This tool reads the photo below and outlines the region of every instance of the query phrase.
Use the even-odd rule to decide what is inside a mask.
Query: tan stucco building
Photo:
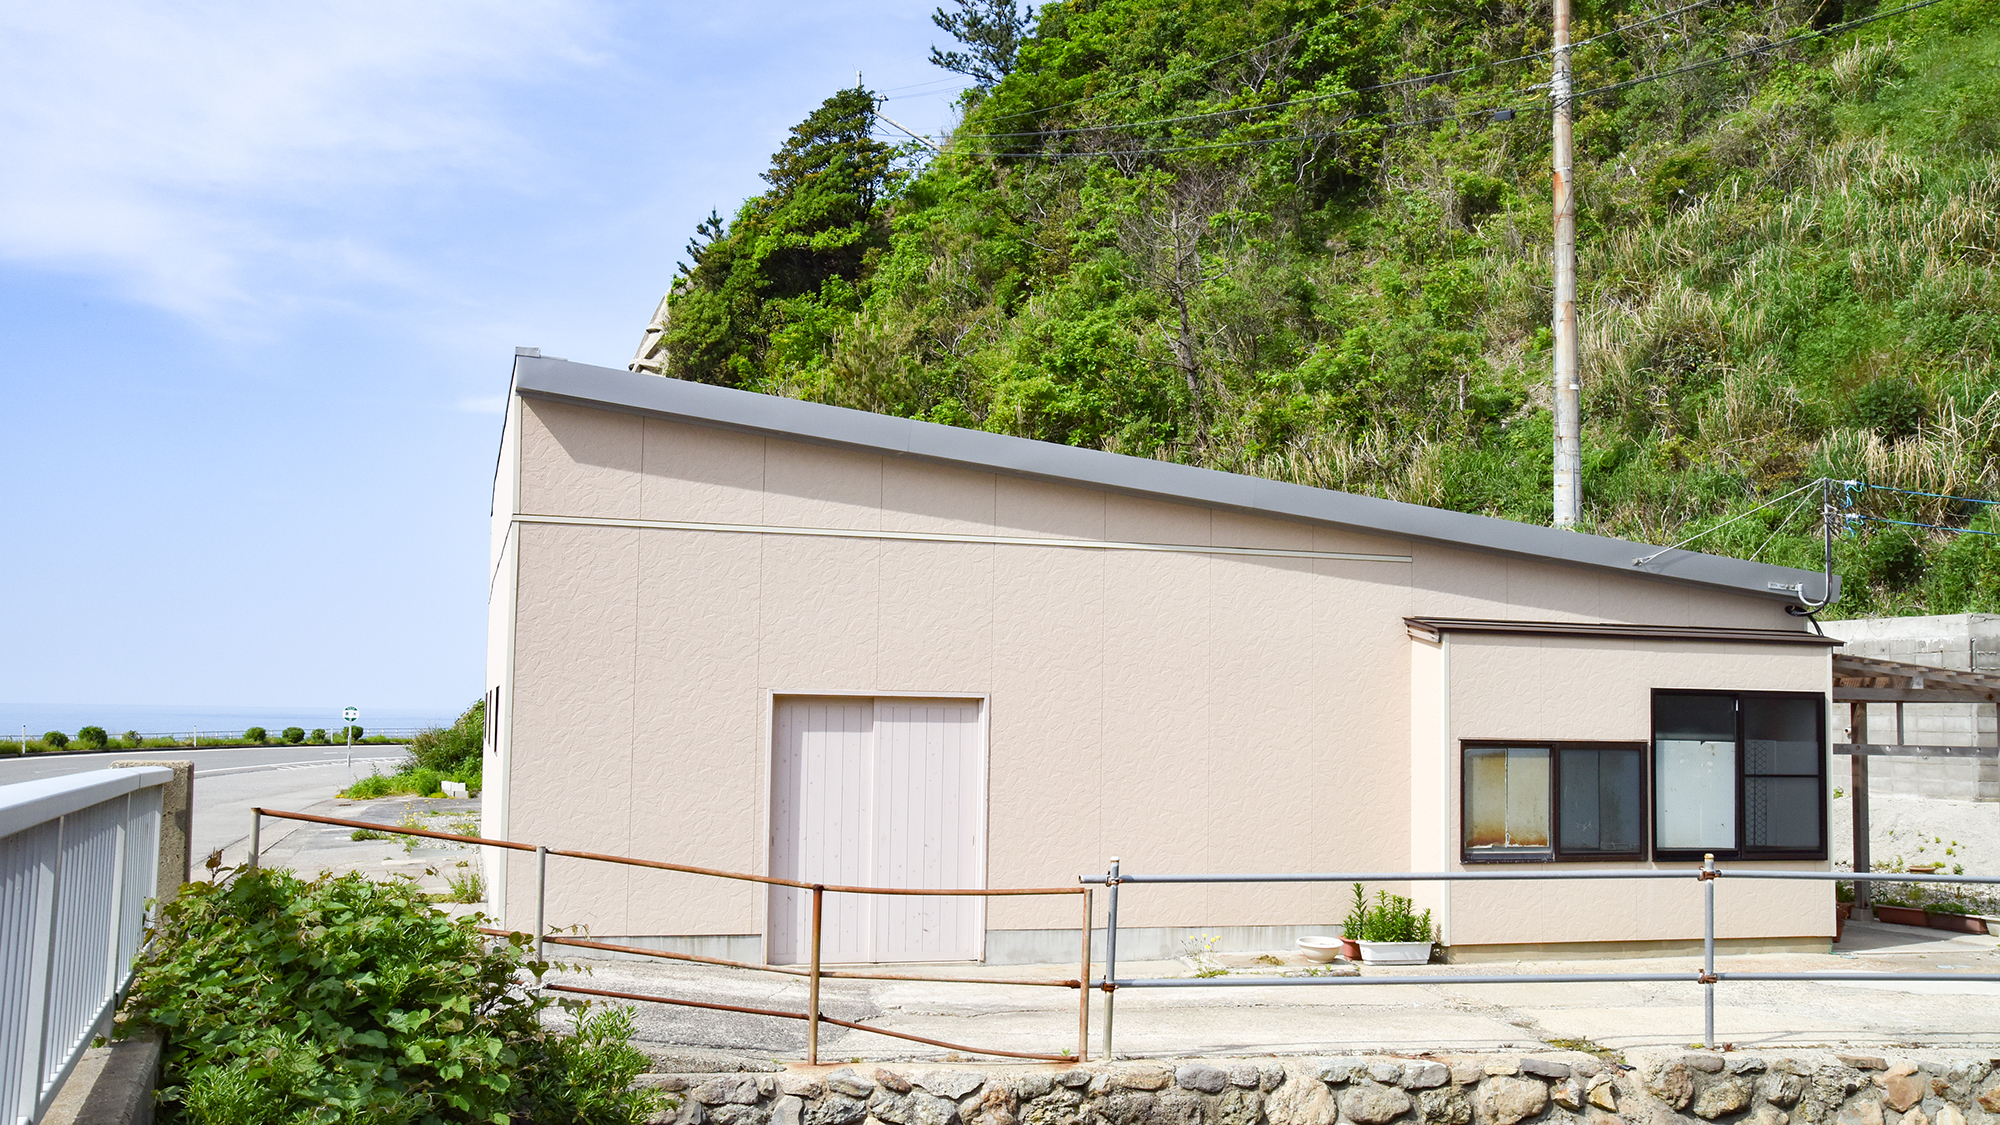
[[[525,351],[517,358],[493,496],[486,836],[824,882],[989,887],[1064,885],[1120,856],[1127,872],[1438,871],[1517,862],[1552,867],[1685,867],[1708,851],[1729,863],[1827,869],[1829,642],[1786,608],[1821,593],[1819,574],[1684,552],[1621,541],[566,362]],[[1412,884],[1457,957],[1510,956],[1529,944],[1585,950],[1674,948],[1701,936],[1700,888],[1687,882]],[[550,924],[582,924],[596,937],[754,960],[800,960],[799,903],[785,890],[557,859],[548,878]],[[1064,959],[1075,953],[1074,899],[829,903],[829,960]],[[1121,902],[1121,955],[1165,953],[1196,931],[1241,948],[1275,948],[1338,923],[1346,887],[1296,884],[1130,888]],[[1825,946],[1834,928],[1828,883],[1721,882],[1717,929],[1727,948]],[[532,921],[534,858],[494,851],[488,877],[507,925]]]

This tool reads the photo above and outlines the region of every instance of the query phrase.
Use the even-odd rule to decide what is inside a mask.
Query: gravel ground
[[[1940,873],[1950,873],[1951,865],[1962,864],[1966,875],[2000,876],[2000,803],[1904,796],[1874,796],[1870,803],[1870,839],[1873,867],[1889,867],[1900,857],[1903,866],[1936,862],[1946,865]],[[1845,796],[1832,802],[1832,858],[1843,865],[1852,857],[1852,801]]]

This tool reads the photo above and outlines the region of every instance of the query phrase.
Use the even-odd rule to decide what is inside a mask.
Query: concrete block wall
[[[1829,634],[1846,640],[1840,652],[1955,670],[2000,673],[2000,614],[1949,615],[1855,619],[1827,623]],[[1876,758],[1869,769],[1872,793],[2000,802],[2000,760],[1947,758]],[[1903,738],[1908,744],[1995,745],[1996,709],[1994,704],[1905,704]],[[1865,742],[1890,743],[1897,741],[1894,704],[1871,705]],[[1836,724],[1846,724],[1845,707],[1835,715]],[[1855,741],[1851,732],[1840,730],[1842,741]]]

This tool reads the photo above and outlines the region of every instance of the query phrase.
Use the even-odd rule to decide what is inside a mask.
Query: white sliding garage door
[[[969,888],[984,887],[986,774],[979,700],[779,696],[773,718],[771,874],[781,877],[825,884],[901,887]],[[823,901],[822,960],[829,963],[977,960],[983,953],[984,899],[967,896],[873,896],[827,893]],[[810,892],[771,888],[769,954],[772,963],[800,963],[810,960]]]

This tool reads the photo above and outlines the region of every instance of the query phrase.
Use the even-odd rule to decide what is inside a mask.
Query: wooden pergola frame
[[[1834,653],[1832,701],[1849,704],[1851,734],[1866,739],[1870,703],[1892,703],[1896,710],[1896,741],[1890,744],[1846,743],[1833,745],[1832,753],[1850,755],[1853,810],[1853,870],[1858,873],[1870,870],[1869,825],[1869,760],[1875,756],[2000,758],[2000,733],[1996,733],[1996,745],[1936,745],[1908,744],[1905,738],[1904,709],[1907,703],[2000,703],[2000,676]],[[1870,883],[1856,881],[1856,906],[1865,907],[1869,904]],[[1972,737],[1978,741],[1976,717]]]

